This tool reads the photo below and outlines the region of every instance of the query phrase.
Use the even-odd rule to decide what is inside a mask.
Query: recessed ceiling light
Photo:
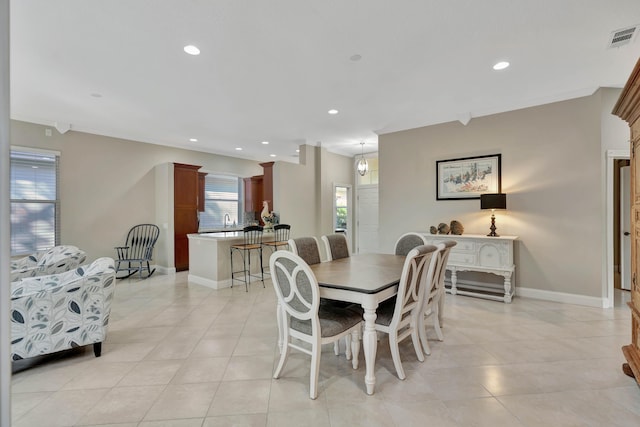
[[[328,109],[328,114],[333,115],[334,115],[338,114],[338,110],[334,109],[330,109],[329,111]]]
[[[276,157],[276,154],[270,154],[270,157]]]
[[[184,51],[188,54],[193,55],[199,55],[200,53],[200,51],[196,46],[192,45],[188,45],[184,47]]]
[[[361,60],[362,58],[362,56],[358,54],[355,54],[350,57],[350,60],[355,62]]]
[[[102,96],[102,94],[98,93],[91,93],[90,96],[96,98],[101,98]]]
[[[240,147],[236,147],[235,150],[237,151],[241,151],[244,150]]]
[[[508,66],[509,68],[510,63],[505,61],[503,61],[496,63],[493,67],[494,70],[502,70],[507,68]]]
[[[199,140],[195,138],[190,138],[189,141],[192,142],[196,142]]]
[[[268,145],[269,143],[269,141],[262,141],[263,146],[264,145]]]

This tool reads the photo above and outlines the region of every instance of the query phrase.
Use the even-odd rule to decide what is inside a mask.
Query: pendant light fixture
[[[357,164],[357,170],[360,176],[364,176],[367,173],[368,169],[368,163],[364,156],[364,146],[365,142],[363,141],[359,144],[361,144],[361,157],[358,161]]]

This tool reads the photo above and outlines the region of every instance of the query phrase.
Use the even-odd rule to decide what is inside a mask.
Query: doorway
[[[346,233],[347,241],[351,243],[351,226],[352,222],[351,193],[352,188],[351,185],[334,184],[333,193],[333,227],[335,233]]]
[[[608,150],[606,153],[606,214],[605,223],[606,245],[604,265],[606,278],[603,282],[602,293],[602,308],[610,308],[614,306],[614,289],[620,289],[620,285],[616,285],[616,281],[620,278],[620,259],[621,255],[620,244],[623,240],[620,235],[624,233],[621,226],[621,204],[624,200],[620,196],[620,178],[621,168],[625,160],[630,160],[630,154],[629,150]],[[625,292],[616,290],[616,293]]]
[[[619,206],[618,226],[613,228],[618,230],[613,236],[618,236],[618,242],[614,242],[615,247],[618,248],[617,260],[614,252],[614,266],[618,265],[619,276],[618,280],[614,280],[614,288],[631,291],[631,234],[630,213],[631,209],[630,198],[631,190],[630,183],[630,161],[626,159],[617,159],[617,165],[619,180],[618,203],[613,204]]]

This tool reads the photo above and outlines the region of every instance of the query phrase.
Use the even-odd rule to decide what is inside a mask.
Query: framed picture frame
[[[482,193],[501,193],[501,154],[488,155],[436,161],[436,190],[437,200],[452,200],[479,199]]]

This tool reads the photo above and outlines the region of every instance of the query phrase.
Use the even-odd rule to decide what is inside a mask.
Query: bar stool
[[[290,248],[288,243],[290,232],[291,225],[287,224],[278,224],[273,226],[274,234],[274,240],[272,241],[263,242],[263,246],[270,248],[274,252],[282,247]]]
[[[243,228],[243,235],[244,239],[242,244],[235,244],[230,246],[231,270],[231,287],[233,287],[234,281],[244,281],[247,293],[248,291],[248,284],[252,276],[261,279],[264,288],[264,276],[262,254],[262,245],[263,227],[259,226],[248,226]],[[251,273],[251,252],[257,253],[260,263],[260,276]],[[234,270],[233,261],[234,252],[238,252],[242,256],[243,270]],[[243,273],[243,279],[234,277],[239,273]]]

